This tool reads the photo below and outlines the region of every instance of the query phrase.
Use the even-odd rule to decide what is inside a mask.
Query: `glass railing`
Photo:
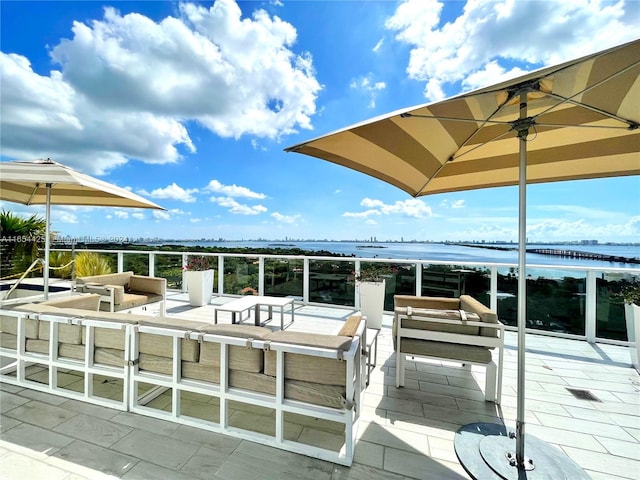
[[[476,263],[458,264],[440,261],[399,259],[391,261],[370,258],[332,257],[186,252],[107,250],[91,250],[109,258],[115,272],[133,270],[136,274],[165,277],[169,290],[184,290],[183,274],[189,255],[205,255],[215,272],[213,294],[235,296],[250,294],[295,297],[305,303],[360,308],[353,273],[375,266],[392,273],[385,274],[385,311],[393,311],[393,297],[397,294],[452,297],[467,293],[496,311],[501,321],[509,328],[517,326],[517,266],[505,263],[480,264]],[[623,304],[611,297],[629,282],[640,281],[640,268],[617,268],[527,265],[527,327],[535,331],[596,341],[627,341]]]

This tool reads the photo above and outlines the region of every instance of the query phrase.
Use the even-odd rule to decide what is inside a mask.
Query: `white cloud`
[[[230,197],[237,197],[257,199],[262,199],[267,198],[265,194],[254,192],[249,189],[250,188],[234,185],[224,185],[215,179],[210,181],[208,185],[204,189],[204,190],[215,193],[221,193]]]
[[[170,220],[171,216],[169,212],[165,211],[154,210],[152,213],[155,220]]]
[[[143,190],[138,193],[158,199],[169,199],[192,203],[196,201],[196,199],[193,195],[194,193],[198,193],[198,189],[185,189],[179,186],[175,182],[166,187],[155,189],[149,193]]]
[[[301,217],[301,215],[285,215],[278,213],[280,212],[275,212],[270,215],[275,219],[275,220],[281,223],[289,224],[293,224],[298,221]]]
[[[261,205],[256,205],[252,206],[243,204],[241,204],[233,198],[227,197],[211,197],[210,200],[215,203],[223,207],[228,209],[229,213],[243,215],[258,215],[267,211],[267,208]]]
[[[138,212],[131,214],[131,217],[138,220],[142,220],[145,218],[143,213],[139,212]]]
[[[125,211],[120,210],[116,210],[114,213],[114,216],[119,219],[128,219],[129,217],[129,213]]]
[[[377,210],[372,209],[361,212],[346,212],[342,215],[345,217],[358,218],[366,218],[372,216],[379,215],[383,214],[378,210]]]
[[[378,92],[384,90],[386,87],[386,83],[381,81],[376,82],[372,80],[372,74],[369,74],[368,76],[355,79],[350,82],[350,88],[362,91],[369,96],[370,100],[367,108],[375,108],[375,103],[377,96]]]
[[[103,19],[73,22],[71,36],[50,48],[50,55],[57,69],[45,76],[34,72],[28,59],[21,55],[0,53],[1,102],[3,107],[0,127],[3,155],[25,158],[49,157],[95,174],[136,159],[151,163],[175,162],[186,152],[194,152],[195,148],[186,128],[187,122],[195,121],[220,136],[238,138],[243,135],[273,138],[311,127],[310,118],[316,111],[315,102],[321,87],[316,79],[311,57],[307,52],[296,53],[292,49],[297,33],[292,25],[262,10],[255,10],[251,17],[244,17],[234,0],[218,0],[209,8],[189,3],[179,4],[179,17],[167,17],[157,22],[137,13],[122,15],[112,7],[105,8]]]
[[[382,46],[384,42],[384,38],[381,38],[376,44],[372,50],[374,52],[378,52]]]
[[[465,200],[461,199],[454,202],[451,206],[451,208],[456,209],[464,208],[465,205],[464,204]]]
[[[441,16],[444,3],[436,0],[409,0],[400,4],[393,15],[386,22],[386,28],[396,32],[396,40],[408,44],[411,49],[407,72],[410,78],[425,82],[425,97],[431,100],[438,100],[454,92],[447,92],[447,87],[455,87],[459,81],[466,90],[493,83],[523,73],[512,64],[523,61],[532,68],[561,62],[637,38],[638,2],[609,2],[594,0],[577,0],[569,2],[562,0],[528,1],[502,0],[468,0],[464,6],[462,14],[452,22],[442,23]]]
[[[392,204],[386,204],[380,200],[366,198],[361,201],[360,205],[369,209],[362,212],[345,212],[342,216],[356,218],[361,217],[365,218],[376,215],[397,215],[414,218],[424,218],[432,216],[432,209],[421,200],[417,199],[410,199],[402,201],[397,201]]]

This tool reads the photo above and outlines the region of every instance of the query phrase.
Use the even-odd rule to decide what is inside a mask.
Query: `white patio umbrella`
[[[50,205],[106,206],[111,207],[129,207],[164,210],[164,208],[128,190],[84,174],[49,159],[44,160],[8,162],[0,162],[0,199],[27,205],[46,205],[46,230],[44,264],[43,274],[45,299],[48,298],[50,233]]]
[[[579,478],[581,474],[567,457],[555,459],[557,452],[531,436],[527,436],[527,448],[537,452],[529,458],[525,457],[524,391],[525,387],[526,257],[526,184],[534,183],[640,174],[640,39],[555,66],[542,69],[515,79],[438,102],[396,111],[285,149],[319,158],[357,170],[394,185],[414,196],[519,184],[518,323],[518,402],[515,441],[515,449],[510,448],[513,440],[504,436],[504,431],[485,424],[473,424],[456,437],[456,450],[466,470],[477,478],[489,478],[496,473],[503,478],[532,478],[538,473],[543,478]],[[466,460],[458,448],[458,440],[474,430],[500,445],[489,443],[482,451],[482,460],[475,457]]]

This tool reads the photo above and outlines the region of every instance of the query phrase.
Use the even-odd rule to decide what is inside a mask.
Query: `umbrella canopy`
[[[27,205],[47,205],[47,184],[51,184],[51,205],[67,205],[126,207],[131,207],[157,209],[164,209],[148,200],[123,188],[81,173],[59,163],[49,160],[39,160],[26,162],[0,162],[0,199]]]
[[[535,465],[542,478],[583,478],[579,468],[566,457],[560,458],[557,450],[532,437],[527,442],[537,452],[536,462],[525,456],[524,391],[525,387],[526,251],[526,184],[534,183],[640,174],[640,39],[635,41],[556,66],[542,69],[519,78],[444,100],[394,112],[285,149],[323,159],[357,170],[392,184],[414,196],[510,185],[519,185],[518,264],[518,374],[515,456],[508,445],[513,440],[491,424],[476,424],[461,428],[456,437],[456,451],[466,470],[476,478],[523,478]],[[478,446],[483,443],[483,455],[467,452],[469,445]],[[492,438],[468,441],[470,435]],[[486,451],[495,452],[489,458]]]
[[[514,139],[518,134],[519,120],[520,91],[526,90],[528,116],[532,127],[527,138],[527,183],[534,183],[640,174],[640,158],[638,154],[640,142],[640,40],[554,67],[545,68],[519,78],[434,103],[416,106],[366,121],[285,149],[330,161],[362,172],[394,185],[413,196],[519,184],[519,145]]]
[[[50,205],[70,205],[147,208],[164,210],[163,208],[125,189],[78,172],[66,166],[48,159],[25,162],[0,162],[0,199],[27,205],[46,205],[46,230],[44,268],[43,273],[45,300],[48,296],[50,229]]]

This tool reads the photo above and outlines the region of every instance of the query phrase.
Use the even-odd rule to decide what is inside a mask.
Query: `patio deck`
[[[387,315],[379,338],[377,363],[366,391],[353,467],[349,468],[195,428],[84,403],[6,384],[0,385],[0,476],[4,479],[75,480],[109,478],[138,479],[335,479],[469,479],[457,460],[452,441],[460,425],[476,422],[504,422],[513,429],[516,415],[516,333],[506,332],[503,401],[501,409],[483,400],[483,370],[467,370],[440,362],[407,362],[406,387],[394,388],[395,373],[390,329],[391,317]],[[595,480],[640,479],[640,377],[630,366],[628,348],[534,335],[527,335],[527,376],[526,409],[527,432],[562,449]],[[297,305],[294,324],[288,327],[295,330],[336,333],[352,309]],[[210,306],[190,308],[185,294],[168,293],[167,315],[213,321],[214,304],[228,301],[224,298],[214,298]],[[305,426],[300,433],[315,442],[332,442],[332,432]],[[578,399],[568,389],[588,390],[598,401]],[[220,322],[230,322],[230,313],[219,313]],[[251,412],[243,412],[248,420],[255,418]],[[204,407],[193,398],[193,408]],[[145,313],[154,314],[153,307]]]

